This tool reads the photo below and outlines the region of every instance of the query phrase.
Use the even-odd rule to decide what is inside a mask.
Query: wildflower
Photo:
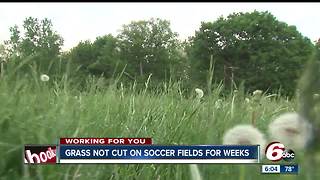
[[[223,144],[236,145],[260,145],[260,154],[263,155],[266,144],[266,142],[264,134],[262,133],[256,128],[251,125],[238,125],[228,130],[225,134],[223,138]]]
[[[259,96],[264,92],[261,90],[256,90],[253,92],[253,96]]]
[[[245,98],[245,102],[248,103],[250,103],[250,99],[249,98]]]
[[[315,99],[319,99],[320,95],[318,94],[314,94],[313,97]]]
[[[203,97],[204,93],[203,93],[202,89],[196,88],[195,90],[197,94],[197,98],[199,98],[199,99]]]
[[[41,81],[45,81],[43,82],[49,81],[49,79],[50,79],[48,75],[44,74],[43,73],[40,77]]]
[[[289,112],[291,113],[286,113],[281,115],[275,119],[272,123],[269,124],[269,131],[271,138],[271,140],[278,141],[284,144],[286,147],[294,149],[305,149],[312,137],[312,126],[308,121],[298,114],[294,112]]]

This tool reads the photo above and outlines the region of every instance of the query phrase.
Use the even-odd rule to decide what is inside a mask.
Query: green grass
[[[268,123],[278,115],[284,112],[296,110],[296,102],[287,100],[278,96],[270,98],[262,97],[259,102],[245,103],[244,98],[249,96],[240,90],[236,95],[232,94],[223,98],[220,94],[221,88],[217,87],[210,93],[206,93],[201,102],[197,102],[192,94],[182,95],[178,84],[167,85],[161,92],[137,91],[135,86],[124,88],[115,88],[115,85],[105,86],[102,81],[89,81],[85,91],[81,92],[63,81],[59,82],[41,82],[37,80],[18,79],[10,80],[0,78],[0,148],[1,160],[0,165],[1,179],[138,179],[190,179],[190,173],[188,165],[178,164],[121,164],[57,165],[40,166],[36,165],[22,165],[22,152],[24,144],[56,144],[59,137],[152,137],[155,144],[174,145],[209,144],[221,144],[223,133],[228,129],[238,124],[251,122],[252,111],[258,112],[256,124],[261,131],[266,133]],[[203,179],[214,179],[219,180],[240,178],[240,165],[208,164],[200,164],[199,168]],[[246,165],[244,169],[244,179],[248,180],[263,179],[279,179],[280,175],[260,175],[260,165]],[[299,176],[287,176],[281,175],[281,179],[306,179],[307,170],[302,167]],[[219,99],[223,100],[220,106],[216,103]]]

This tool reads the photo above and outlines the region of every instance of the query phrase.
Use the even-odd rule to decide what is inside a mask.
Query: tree
[[[29,17],[24,20],[23,25],[24,35],[22,36],[20,31],[17,25],[10,28],[11,35],[10,40],[6,41],[5,43],[9,53],[10,53],[10,57],[14,57],[21,61],[28,57],[33,56],[33,60],[32,63],[36,65],[39,71],[49,71],[50,67],[54,62],[57,58],[60,53],[61,48],[63,44],[63,40],[61,36],[56,33],[53,29],[51,20],[46,18],[40,21],[40,20],[36,18]]]
[[[290,26],[283,22],[278,21],[273,15],[268,12],[261,12],[255,11],[251,13],[234,13],[225,18],[221,17],[217,20],[213,22],[202,22],[200,29],[196,32],[195,36],[190,39],[190,46],[188,50],[192,67],[194,71],[192,73],[197,80],[201,79],[205,80],[205,75],[209,69],[210,57],[212,55],[215,63],[214,76],[217,81],[223,80],[226,87],[233,87],[234,82],[238,83],[245,79],[245,85],[248,90],[260,89],[276,91],[281,87],[284,93],[291,94],[293,93],[298,77],[312,51],[313,46],[309,39],[303,36],[297,31],[295,26]]]
[[[117,73],[121,72],[125,65],[120,59],[120,55],[121,51],[119,47],[118,40],[115,36],[114,38],[111,34],[102,37],[98,37],[93,44],[93,47],[96,54],[97,58],[95,63],[90,65],[89,67],[93,73],[94,72],[95,72],[99,74],[103,73],[106,77],[111,77],[115,75]]]
[[[69,57],[70,55],[70,60],[71,60],[73,64],[79,66],[79,69],[86,72],[90,72],[88,70],[88,66],[93,63],[95,62],[96,58],[92,45],[92,43],[88,40],[84,41],[80,41],[78,45],[70,50]]]
[[[76,47],[72,48],[69,54],[73,64],[77,66],[82,72],[97,75],[103,75],[108,78],[112,77],[115,73],[121,71],[125,64],[120,61],[120,49],[118,46],[118,39],[114,37],[110,34],[101,37],[97,37],[95,41],[92,43],[89,41],[80,42]]]
[[[177,33],[173,32],[170,27],[170,22],[166,20],[157,19],[151,18],[150,20],[144,21],[134,21],[127,25],[123,26],[118,37],[120,41],[121,53],[121,59],[128,63],[128,71],[136,77],[145,77],[152,73],[152,77],[154,77],[159,79],[163,79],[171,77],[175,74],[174,70],[179,60],[177,48],[179,45],[177,38]]]

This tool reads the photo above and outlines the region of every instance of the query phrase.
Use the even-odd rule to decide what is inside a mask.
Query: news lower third
[[[261,174],[287,173],[297,174],[299,169],[298,165],[294,164],[295,152],[291,149],[286,149],[284,145],[279,142],[272,142],[262,151],[259,145],[163,145],[153,144],[152,138],[60,138],[58,144],[44,145],[25,145],[24,150],[24,163],[27,164],[151,164],[192,164],[256,164],[261,166]],[[262,154],[260,154],[265,151],[265,155],[271,164],[261,164]],[[288,164],[279,164],[280,161]]]

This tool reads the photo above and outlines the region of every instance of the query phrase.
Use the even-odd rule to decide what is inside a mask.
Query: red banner
[[[24,163],[27,164],[56,164],[56,146],[54,145],[25,145],[24,150]]]

